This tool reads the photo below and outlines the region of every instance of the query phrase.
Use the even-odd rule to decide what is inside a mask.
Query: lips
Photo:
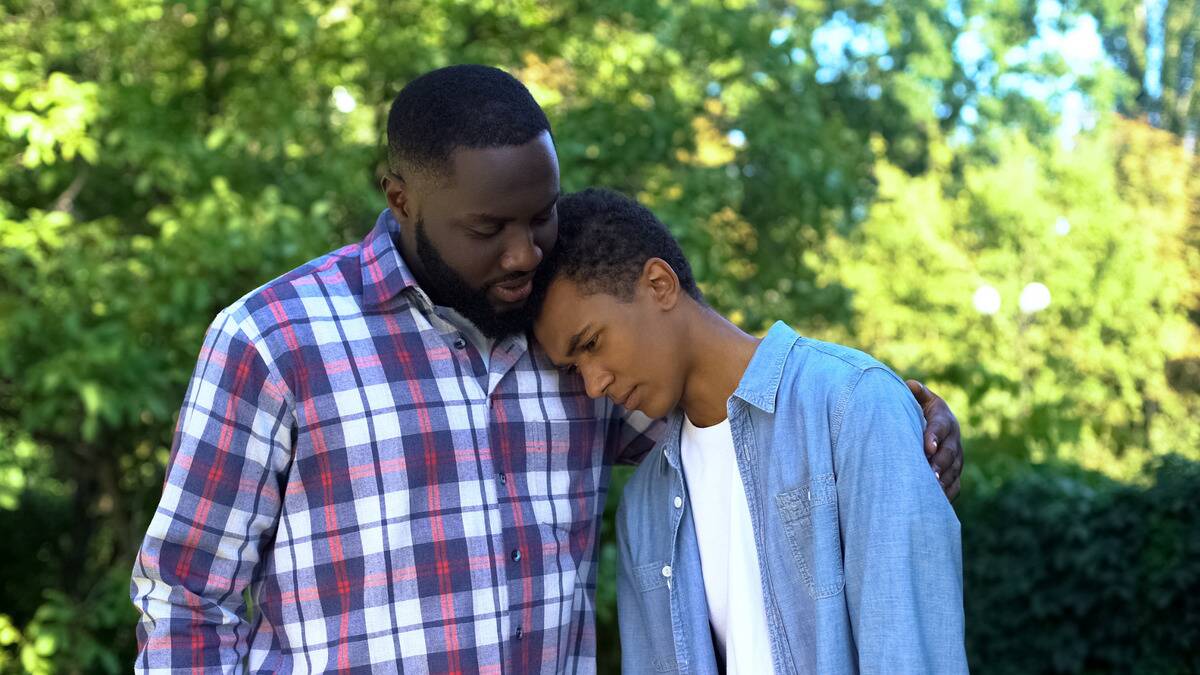
[[[622,397],[613,399],[614,403],[628,409],[632,409],[629,404],[637,402],[634,394],[637,389],[636,385]]]
[[[532,290],[532,285],[533,275],[530,274],[518,279],[503,283],[493,285],[490,290],[494,296],[503,302],[508,303],[517,303],[526,300],[529,296]]]

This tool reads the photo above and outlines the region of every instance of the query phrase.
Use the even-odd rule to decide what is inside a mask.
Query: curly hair
[[[705,303],[690,266],[677,242],[666,227],[650,210],[633,199],[616,191],[600,188],[589,188],[582,191],[562,196],[558,201],[559,229],[557,246],[539,270],[533,301],[539,312],[550,282],[559,276],[570,279],[586,294],[605,293],[626,302],[632,299],[646,261],[657,257],[668,263],[676,274],[684,292],[698,302]]]

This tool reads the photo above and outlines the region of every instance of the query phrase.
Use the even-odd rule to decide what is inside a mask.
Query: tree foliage
[[[1195,3],[1167,2],[1162,132],[1112,117],[1112,108],[1136,115],[1152,109],[1134,93],[1143,81],[1121,50],[1147,31],[1133,2],[1065,3],[1053,23],[1044,17],[1045,2],[912,2],[572,1],[191,0],[187,2],[7,0],[0,23],[0,534],[15,552],[0,563],[0,670],[84,672],[122,670],[132,645],[131,613],[123,580],[159,493],[174,417],[206,324],[219,309],[280,272],[363,234],[383,204],[376,189],[388,102],[405,81],[427,69],[460,61],[506,66],[527,83],[551,116],[567,190],[600,183],[638,195],[678,233],[711,302],[753,331],[783,317],[810,333],[864,347],[943,391],[965,422],[976,484],[995,479],[1002,464],[1053,457],[1133,478],[1149,458],[1171,450],[1194,455],[1198,439],[1200,248],[1194,163],[1179,136],[1193,130]],[[1116,67],[1075,74],[1060,57],[1030,48],[1047,30],[1093,17]],[[1084,97],[1098,123],[1066,150],[1055,141],[1066,89]],[[1021,285],[1036,278],[1052,289],[1051,307],[1031,318],[1012,309]],[[971,309],[971,293],[984,281],[999,289],[1003,311],[986,319]],[[611,627],[612,597],[601,583],[601,621]],[[1065,237],[1052,233],[1060,215],[1071,225]]]

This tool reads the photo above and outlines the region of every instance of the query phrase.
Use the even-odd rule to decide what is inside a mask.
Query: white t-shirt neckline
[[[737,461],[729,419],[707,427],[697,427],[684,415],[681,441],[681,460],[699,548],[710,621],[717,644],[718,658],[724,658],[727,675],[756,675],[773,673],[773,664],[766,619],[758,557],[748,505]]]

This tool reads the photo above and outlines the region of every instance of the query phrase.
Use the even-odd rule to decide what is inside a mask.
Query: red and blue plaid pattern
[[[488,360],[435,316],[391,241],[398,226],[386,210],[366,239],[309,263],[249,294],[217,317],[207,335],[181,412],[163,494],[136,562],[130,592],[141,613],[137,672],[160,673],[209,670],[291,672],[594,672],[596,652],[594,610],[598,530],[612,462],[639,460],[658,432],[605,400],[588,400],[580,377],[561,373],[522,335],[497,341]],[[254,601],[247,619],[245,589]]]

